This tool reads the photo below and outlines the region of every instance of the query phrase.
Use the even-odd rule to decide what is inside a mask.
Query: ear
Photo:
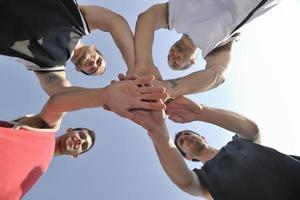
[[[95,45],[91,45],[91,48],[97,49]]]
[[[191,65],[195,64],[195,60],[196,59],[192,58],[190,60],[190,65]]]
[[[190,160],[191,161],[193,159],[192,156],[193,155],[187,154],[186,155],[186,159]]]
[[[67,131],[68,132],[72,132],[74,130],[72,128],[68,128]]]

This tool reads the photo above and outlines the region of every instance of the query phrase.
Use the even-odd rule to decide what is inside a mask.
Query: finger
[[[140,93],[163,93],[165,92],[165,88],[161,87],[139,87],[138,90]]]
[[[117,82],[118,81],[112,80],[111,83],[111,85]]]
[[[169,119],[174,122],[179,123],[183,123],[183,118],[179,116],[169,116]]]
[[[146,84],[153,80],[154,80],[154,76],[152,75],[148,75],[150,76],[141,76],[139,77],[135,80],[137,85],[144,84]]]
[[[142,100],[151,100],[149,101],[157,100],[161,100],[161,99],[163,100],[167,98],[167,94],[165,93],[154,93],[152,94],[142,94],[141,96]]]
[[[161,101],[151,102],[140,101],[137,105],[136,103],[137,107],[135,108],[139,108],[149,110],[159,110],[157,111],[165,109],[166,106]]]
[[[119,75],[118,73],[118,77],[120,81],[122,81],[127,80],[126,76],[124,74],[120,73]]]

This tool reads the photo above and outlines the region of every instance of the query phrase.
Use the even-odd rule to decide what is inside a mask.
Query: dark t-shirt
[[[80,39],[85,33],[83,23],[76,3],[72,0],[0,0],[0,54],[14,57],[18,57],[35,64],[43,70],[43,68],[53,68],[65,65],[66,62],[70,57],[73,50]]]
[[[236,137],[233,141],[230,142],[224,147],[220,151],[214,158],[204,164],[201,169],[194,169],[199,178],[200,182],[206,186],[214,200],[300,200],[300,160],[296,159],[300,157],[292,157],[281,153],[271,148],[263,146],[241,138]]]

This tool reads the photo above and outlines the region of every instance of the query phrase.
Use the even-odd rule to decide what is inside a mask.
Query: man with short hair
[[[53,157],[54,156],[65,155],[69,155],[75,158],[91,149],[95,142],[95,134],[93,131],[86,128],[69,128],[66,133],[55,138],[55,128],[51,128],[41,119],[35,118],[35,126],[31,127],[26,124],[26,118],[31,118],[26,116],[9,122],[0,121],[0,172],[1,176],[0,183],[0,199],[11,200],[19,200],[25,195],[38,180],[43,173],[45,173]]]
[[[5,1],[0,1],[0,27],[2,27],[0,44],[0,54],[18,58],[30,70],[34,71],[37,76],[44,91],[50,96],[62,92],[73,90],[80,90],[81,88],[72,86],[66,77],[65,66],[67,60],[71,59],[75,66],[76,70],[89,75],[99,75],[103,73],[106,67],[106,63],[101,53],[97,50],[95,46],[88,46],[81,43],[80,39],[87,34],[94,30],[99,30],[109,32],[119,49],[127,65],[128,69],[132,68],[134,64],[134,41],[132,31],[124,18],[118,14],[105,8],[97,6],[78,6],[76,0],[46,0],[42,1],[36,0],[21,1],[17,0]]]
[[[131,119],[147,130],[149,136],[153,142],[162,166],[166,173],[175,185],[176,185],[182,190],[194,196],[200,196],[207,199],[224,200],[237,200],[241,199],[246,200],[264,200],[268,199],[277,200],[296,200],[300,198],[299,183],[300,185],[300,157],[287,155],[279,152],[274,149],[260,145],[260,135],[259,130],[255,122],[240,114],[225,110],[213,108],[202,105],[198,105],[184,97],[180,97],[167,105],[167,113],[173,122],[184,123],[194,121],[201,121],[213,124],[236,133],[235,138],[220,150],[208,144],[204,137],[197,134],[191,131],[183,131],[176,138],[175,145],[167,130],[162,111],[134,111],[135,117]],[[190,170],[176,147],[176,145],[188,160],[200,161],[204,164],[201,169]]]
[[[196,0],[169,0],[167,3],[157,4],[151,7],[147,10],[139,15],[136,25],[135,36],[135,68],[134,72],[140,75],[151,74],[155,74],[157,79],[161,79],[160,74],[153,61],[152,54],[152,46],[154,39],[154,31],[160,29],[174,29],[183,36],[170,48],[167,60],[169,65],[172,69],[179,70],[187,69],[195,63],[198,50],[201,50],[202,57],[206,62],[205,69],[195,72],[183,77],[169,80],[158,80],[157,84],[164,86],[171,97],[178,97],[183,95],[206,91],[215,88],[224,82],[225,78],[225,73],[228,67],[231,56],[231,48],[233,43],[239,35],[237,32],[245,24],[268,11],[278,3],[278,0],[249,0],[241,2],[240,0],[223,0],[225,1],[213,0],[202,1]]]

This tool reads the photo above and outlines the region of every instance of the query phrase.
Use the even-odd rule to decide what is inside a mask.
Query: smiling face
[[[88,130],[84,129],[77,129],[79,130],[69,128],[67,131],[67,133],[61,136],[60,139],[60,150],[62,154],[72,155],[73,157],[77,157],[78,155],[83,153],[89,150],[93,145],[93,141],[91,135],[90,135]]]
[[[101,54],[94,45],[90,46],[84,46],[80,48],[77,56],[76,57],[73,61],[74,64],[77,71],[80,71],[87,75],[100,75],[103,73],[104,73],[106,67],[106,63],[102,55]]]
[[[181,152],[182,155],[189,160],[192,160],[194,156],[195,155],[199,154],[204,149],[207,147],[207,143],[204,137],[199,135],[192,131],[187,130],[179,133],[178,134],[175,139],[175,143],[177,147]]]
[[[188,68],[194,64],[195,62],[195,50],[189,48],[184,39],[180,39],[173,45],[171,47],[169,51],[168,57],[168,63],[170,67],[171,68],[175,70],[183,70]]]

